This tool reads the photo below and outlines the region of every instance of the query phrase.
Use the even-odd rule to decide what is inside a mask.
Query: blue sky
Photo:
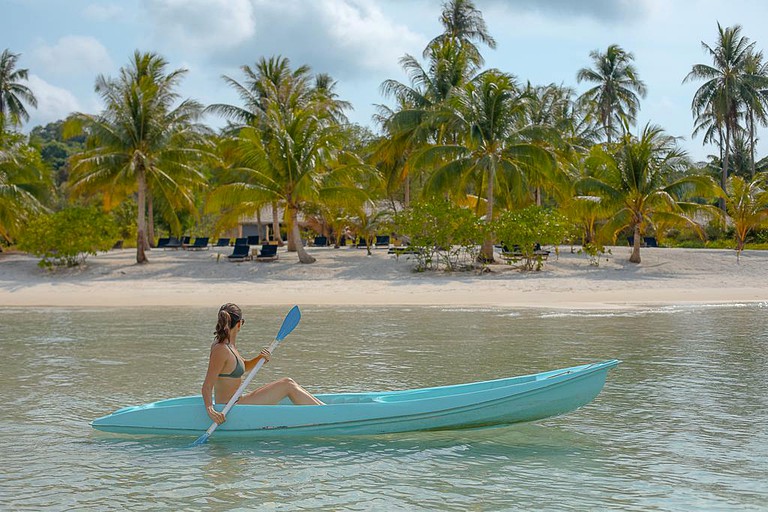
[[[419,57],[427,41],[440,32],[441,0],[130,0],[97,2],[92,0],[0,0],[0,47],[22,54],[19,66],[30,70],[30,84],[40,102],[27,128],[63,118],[71,111],[97,112],[102,108],[92,88],[97,74],[114,75],[136,49],[160,53],[175,67],[190,70],[182,84],[182,95],[207,103],[237,103],[237,96],[223,83],[222,74],[240,79],[239,65],[255,63],[259,57],[279,54],[290,58],[293,65],[309,64],[315,72],[328,72],[337,80],[340,96],[353,104],[352,120],[368,126],[376,104],[387,103],[378,90],[383,79],[405,80],[397,60],[406,53]],[[700,46],[702,41],[714,46],[718,21],[725,26],[741,23],[744,35],[757,42],[757,49],[768,48],[768,2],[753,0],[475,0],[498,44],[497,50],[484,49],[486,65],[514,74],[521,82],[565,84],[583,92],[587,85],[575,83],[578,69],[590,65],[589,52],[616,43],[635,55],[637,70],[649,89],[639,116],[639,125],[650,121],[663,127],[672,135],[684,137],[683,146],[698,160],[715,150],[690,137],[693,124],[689,106],[697,84],[681,84],[693,64],[710,62]],[[209,124],[220,127],[222,120],[209,117]],[[760,133],[766,140],[757,148],[768,148],[768,135]]]

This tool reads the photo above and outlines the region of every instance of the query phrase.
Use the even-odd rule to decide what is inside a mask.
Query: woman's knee
[[[292,378],[288,377],[286,377],[279,379],[278,382],[281,386],[283,386],[291,388],[297,388],[298,384]]]

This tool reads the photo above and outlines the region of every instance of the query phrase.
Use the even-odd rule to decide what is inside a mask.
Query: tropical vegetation
[[[72,267],[84,263],[89,255],[95,255],[99,252],[109,250],[114,244],[118,229],[113,218],[95,207],[69,207],[54,213],[39,216],[27,225],[19,241],[19,248],[40,258],[39,266],[48,268],[65,266]]]
[[[641,241],[650,235],[669,245],[684,237],[731,236],[739,252],[765,229],[765,181],[768,159],[756,154],[758,127],[768,124],[768,66],[756,42],[743,35],[741,26],[718,27],[714,43],[701,42],[708,63],[694,64],[682,81],[698,84],[691,102],[692,133],[717,149],[705,162],[694,162],[679,148],[678,139],[651,123],[635,126],[648,90],[632,53],[617,43],[592,51],[574,70],[575,88],[562,84],[534,84],[508,70],[486,67],[483,53],[497,45],[473,0],[446,0],[439,18],[442,31],[429,41],[422,52],[400,58],[406,80],[385,80],[379,87],[385,102],[378,106],[373,128],[352,124],[346,116],[353,105],[339,97],[336,79],[278,55],[261,57],[221,80],[239,97],[235,104],[219,103],[206,106],[180,95],[185,69],[173,69],[161,54],[137,51],[115,77],[98,76],[94,86],[103,103],[100,113],[74,113],[66,119],[31,129],[28,137],[20,131],[37,103],[20,56],[6,49],[0,56],[0,236],[6,245],[19,242],[35,218],[77,206],[98,207],[118,223],[121,237],[135,237],[137,262],[146,263],[157,230],[176,236],[204,229],[209,236],[235,232],[248,216],[270,225],[272,241],[282,245],[285,231],[288,248],[305,264],[315,260],[303,245],[315,233],[329,237],[337,245],[350,230],[369,246],[377,234],[388,234],[409,250],[419,269],[487,268],[503,245],[576,244],[592,255],[626,237],[633,241],[630,262],[641,263]],[[214,131],[201,122],[203,113],[219,116],[227,125]]]

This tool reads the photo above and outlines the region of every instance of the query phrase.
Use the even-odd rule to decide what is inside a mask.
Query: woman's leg
[[[268,384],[267,384],[252,392],[243,395],[238,402],[239,404],[256,405],[273,405],[278,403],[286,397],[290,399],[293,404],[300,405],[324,405],[323,403],[308,392],[291,378],[283,378]]]

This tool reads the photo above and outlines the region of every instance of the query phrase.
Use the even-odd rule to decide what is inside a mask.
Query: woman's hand
[[[271,352],[266,348],[265,348],[261,350],[260,355],[265,361],[265,363],[270,361],[271,356]]]
[[[216,423],[220,425],[226,421],[225,415],[222,412],[216,411],[213,405],[207,407],[207,412],[210,418]]]

